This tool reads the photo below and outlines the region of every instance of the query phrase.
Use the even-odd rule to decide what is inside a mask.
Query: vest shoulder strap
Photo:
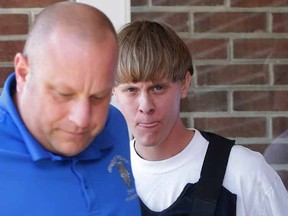
[[[192,211],[190,212],[190,216],[213,216],[215,211],[217,202],[222,185],[231,149],[235,142],[234,140],[230,140],[218,135],[213,133],[205,132],[201,131],[201,133],[209,142],[208,148],[205,156],[199,180],[196,186],[195,191],[195,195],[193,203]]]

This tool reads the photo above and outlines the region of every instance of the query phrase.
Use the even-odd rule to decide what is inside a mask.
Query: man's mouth
[[[159,125],[159,122],[158,122],[154,121],[156,122],[142,123],[138,123],[138,126],[145,128],[151,128],[155,127]]]

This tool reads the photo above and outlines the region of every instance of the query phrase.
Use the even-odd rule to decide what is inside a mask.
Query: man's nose
[[[142,93],[139,98],[139,106],[138,110],[142,113],[147,114],[151,114],[153,113],[155,109],[154,100],[152,96],[147,93]]]
[[[69,120],[75,123],[78,127],[83,128],[87,127],[89,124],[91,116],[91,111],[90,104],[89,100],[86,100],[82,99],[84,100],[79,100],[74,102],[70,110]]]

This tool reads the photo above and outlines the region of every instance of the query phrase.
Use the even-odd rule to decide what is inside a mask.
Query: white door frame
[[[125,24],[131,21],[131,11],[130,0],[76,0],[76,2],[79,2],[91,5],[99,9],[107,15],[110,19],[114,26],[117,32],[124,24]]]

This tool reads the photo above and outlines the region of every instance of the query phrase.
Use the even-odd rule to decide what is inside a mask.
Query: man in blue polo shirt
[[[118,215],[140,215],[138,199],[136,193],[129,158],[128,134],[125,120],[118,110],[110,105],[110,100],[118,58],[118,48],[115,30],[107,17],[100,11],[92,7],[78,3],[65,2],[52,5],[43,10],[37,17],[28,36],[23,53],[16,54],[14,61],[15,72],[6,81],[0,100],[0,216],[59,216]]]

